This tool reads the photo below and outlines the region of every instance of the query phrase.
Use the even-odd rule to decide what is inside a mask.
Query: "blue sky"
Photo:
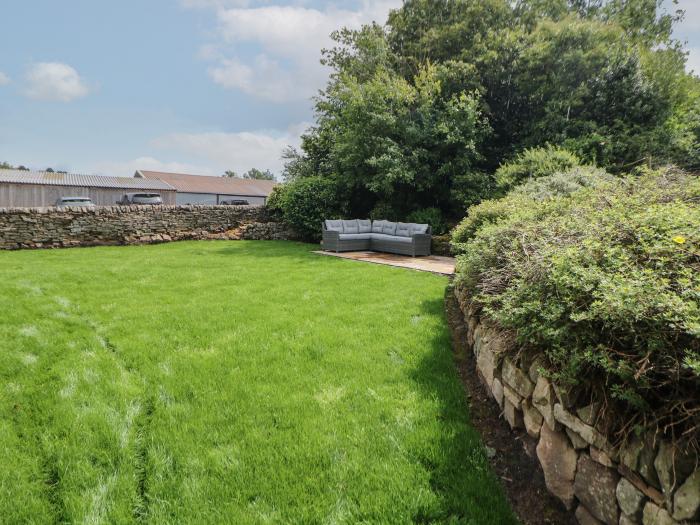
[[[313,119],[310,97],[324,84],[327,73],[318,63],[321,48],[329,44],[328,33],[344,25],[355,27],[372,20],[384,21],[389,10],[401,4],[400,0],[311,1],[183,0],[123,0],[116,2],[89,0],[19,0],[3,2],[0,13],[3,23],[0,46],[0,160],[37,169],[49,167],[75,172],[130,176],[138,168],[218,175],[228,168],[240,173],[252,167],[281,171],[280,151],[287,145],[298,145],[300,134]],[[677,30],[678,37],[689,42],[689,67],[700,72],[700,0],[681,0],[678,5],[687,10],[687,17]]]

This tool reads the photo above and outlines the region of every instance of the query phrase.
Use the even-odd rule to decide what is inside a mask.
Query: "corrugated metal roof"
[[[86,187],[155,190],[175,190],[172,186],[161,180],[129,177],[117,177],[48,172],[42,172],[7,169],[0,169],[0,183],[30,184]]]
[[[136,173],[148,179],[159,179],[174,187],[178,192],[249,196],[267,197],[278,184],[274,181],[243,179],[239,178],[219,177],[173,173],[140,170]]]

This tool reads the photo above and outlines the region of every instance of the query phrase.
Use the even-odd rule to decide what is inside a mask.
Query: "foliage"
[[[222,176],[222,177],[231,178],[237,178],[238,176],[238,175],[235,171],[231,170],[226,170]]]
[[[516,523],[464,406],[464,391],[455,370],[443,308],[444,277],[314,255],[312,246],[286,242],[198,241],[145,246],[0,253],[0,383],[0,520],[4,523],[323,523],[330,517],[346,523],[462,523],[512,525]]]
[[[260,170],[256,168],[251,168],[250,170],[243,174],[243,178],[246,179],[261,180],[265,180],[274,181],[275,177],[273,173],[268,169],[264,170]]]
[[[515,334],[524,348],[547,356],[553,377],[561,383],[574,385],[587,395],[618,407],[613,412],[627,416],[609,422],[616,431],[636,424],[663,427],[665,431],[697,438],[700,421],[700,375],[697,365],[700,337],[700,180],[669,169],[602,183],[563,196],[537,200],[519,190],[498,201],[488,201],[475,208],[454,236],[463,254],[458,257],[458,280],[470,289],[490,317]]]
[[[520,153],[512,160],[501,165],[495,173],[496,184],[502,188],[510,188],[526,181],[555,174],[561,172],[567,171],[581,163],[577,156],[562,148],[548,146],[544,148],[530,148]]]
[[[266,203],[271,210],[281,213],[284,221],[291,225],[302,237],[311,240],[319,240],[321,231],[321,225],[323,220],[343,215],[343,207],[337,196],[337,188],[333,180],[317,176],[297,179],[275,188]]]
[[[434,207],[432,208],[426,208],[414,211],[407,216],[406,221],[409,222],[421,224],[429,224],[431,227],[434,235],[441,235],[447,232],[448,228],[444,218],[439,209]]]
[[[540,0],[511,2],[506,0],[406,0],[400,8],[391,12],[385,25],[371,24],[356,30],[343,29],[333,33],[334,47],[324,51],[322,62],[332,70],[328,85],[316,100],[317,124],[303,136],[302,152],[291,152],[284,178],[319,176],[336,180],[339,199],[347,203],[350,216],[367,216],[376,207],[389,208],[393,216],[401,220],[414,211],[434,206],[449,220],[461,217],[468,206],[501,193],[491,176],[504,162],[547,145],[550,153],[568,151],[578,159],[576,164],[596,165],[616,174],[638,167],[674,163],[687,168],[700,166],[700,90],[697,79],[686,73],[683,45],[672,38],[672,30],[680,15],[666,8],[670,0]]]
[[[457,252],[463,252],[467,242],[473,238],[478,229],[487,224],[492,224],[516,215],[522,216],[529,213],[534,220],[539,217],[539,213],[546,212],[548,208],[535,206],[532,201],[542,201],[568,196],[584,188],[599,187],[616,179],[600,169],[588,167],[576,167],[563,172],[556,172],[551,175],[533,179],[516,187],[504,198],[493,200],[487,200],[470,208],[467,215],[452,232],[453,249]]]

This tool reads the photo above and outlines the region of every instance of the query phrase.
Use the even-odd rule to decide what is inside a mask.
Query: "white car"
[[[95,205],[89,197],[77,197],[61,197],[56,201],[55,206],[58,207],[95,207]]]
[[[125,194],[122,198],[117,204],[124,205],[162,205],[163,203],[161,196],[157,193],[128,193],[130,194]]]

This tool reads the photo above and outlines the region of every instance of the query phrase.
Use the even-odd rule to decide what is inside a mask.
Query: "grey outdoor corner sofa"
[[[431,227],[427,224],[392,222],[384,220],[355,220],[327,220],[322,224],[323,240],[323,249],[327,251],[358,251],[371,250],[413,256],[425,256],[430,255],[431,243]]]

